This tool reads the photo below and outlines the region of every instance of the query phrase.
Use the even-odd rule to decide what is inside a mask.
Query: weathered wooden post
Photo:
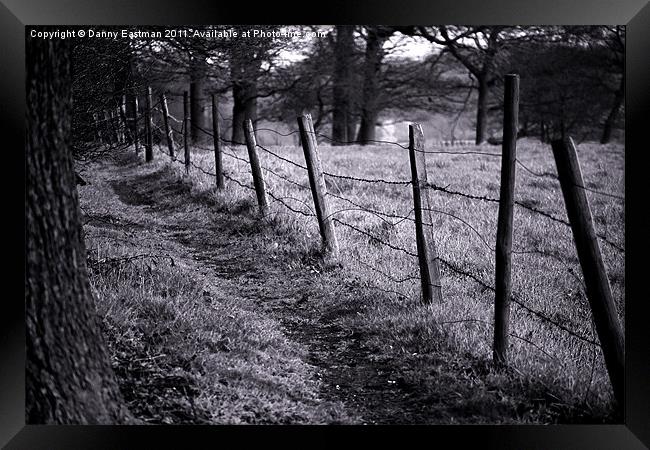
[[[257,145],[252,122],[249,118],[243,122],[245,139],[250,161],[252,175],[260,212],[264,215],[268,209],[268,203],[264,181],[257,153],[256,149]]]
[[[222,153],[220,135],[220,128],[218,118],[218,106],[216,94],[212,94],[212,118],[213,140],[215,156],[215,166],[217,189],[224,189],[224,180],[222,162]]]
[[[150,86],[148,86],[145,101],[146,112],[145,113],[145,130],[146,134],[145,139],[145,161],[149,162],[153,160],[153,132],[152,109],[152,91]]]
[[[516,160],[516,143],[518,127],[519,75],[509,73],[505,78],[503,131],[501,165],[501,178],[495,255],[495,312],[494,327],[493,360],[497,365],[507,365],[507,356],[509,332],[510,300],[512,294],[511,279],[511,263],[514,197]]]
[[[582,270],[586,287],[586,293],[589,300],[597,332],[603,351],[605,362],[616,399],[622,409],[624,402],[624,338],[614,302],[593,223],[592,215],[584,187],[584,182],[574,142],[570,137],[564,140],[553,140],[552,148],[565,203],[574,238],[575,245]]]
[[[186,173],[189,173],[190,163],[190,157],[189,140],[190,136],[189,123],[190,119],[189,112],[189,99],[188,92],[184,90],[183,101],[183,109],[184,113],[183,124],[184,151],[184,161]]]
[[[139,107],[138,96],[134,94],[133,99],[133,128],[134,144],[136,155],[140,154],[139,153],[139,132],[138,119]]]
[[[298,117],[299,130],[307,168],[309,181],[313,198],[321,236],[323,251],[326,256],[336,258],[339,252],[338,244],[332,219],[331,220],[326,198],[327,190],[321,164],[315,132],[310,114],[306,114]]]
[[[428,304],[434,301],[442,303],[442,296],[440,268],[434,237],[432,226],[425,226],[425,219],[428,224],[434,224],[431,209],[432,202],[430,192],[427,188],[428,179],[426,169],[426,162],[423,130],[420,124],[414,123],[409,126],[409,153],[412,179],[415,220],[416,241],[421,282],[423,303]]]
[[[160,100],[162,108],[163,118],[163,123],[168,147],[169,155],[172,159],[175,159],[175,156],[173,140],[173,131],[169,124],[169,115],[167,102],[166,97],[163,92],[160,96]]]

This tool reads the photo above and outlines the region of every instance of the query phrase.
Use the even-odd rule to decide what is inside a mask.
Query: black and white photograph
[[[625,150],[626,25],[320,25],[26,26],[25,272],[25,423],[29,424],[175,425],[479,425],[624,424],[626,283]]]

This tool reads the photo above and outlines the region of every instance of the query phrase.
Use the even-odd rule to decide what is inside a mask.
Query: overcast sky
[[[405,36],[400,33],[397,33],[388,39],[384,45],[386,52],[386,59],[399,58],[408,58],[421,60],[437,46],[429,42],[422,38]],[[280,59],[288,63],[298,61],[305,58],[306,54],[299,52],[282,50],[280,53]],[[334,26],[322,26],[321,29],[325,31],[333,30]],[[291,27],[286,27],[286,29],[291,29]],[[311,40],[316,39],[320,38],[311,38]]]

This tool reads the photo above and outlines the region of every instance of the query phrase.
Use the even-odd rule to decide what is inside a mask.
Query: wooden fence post
[[[518,127],[519,81],[519,75],[509,73],[505,78],[503,131],[501,165],[501,174],[497,232],[495,252],[495,312],[494,327],[493,360],[496,365],[507,365],[507,355],[509,336],[510,301],[512,293],[511,278],[511,265],[513,222],[514,196],[516,168],[516,143]]]
[[[153,160],[153,136],[152,105],[152,91],[150,86],[148,85],[145,100],[146,111],[145,114],[145,161],[149,162]]]
[[[420,124],[414,123],[409,126],[409,154],[412,178],[415,219],[416,240],[421,281],[423,303],[428,304],[434,301],[442,303],[442,292],[439,260],[432,227],[433,221],[431,207],[432,203],[430,193],[426,186],[428,182],[426,168],[426,162],[423,130]],[[426,217],[427,223],[423,222]]]
[[[334,258],[338,257],[339,249],[334,227],[333,222],[330,217],[329,210],[326,199],[327,190],[314,129],[312,119],[310,114],[306,114],[298,117],[298,122],[301,140],[308,172],[309,181],[313,198],[322,241],[323,250],[326,255]]]
[[[183,109],[184,113],[183,124],[184,151],[184,161],[186,173],[189,173],[190,163],[190,158],[189,139],[190,135],[189,124],[190,119],[189,112],[189,99],[188,92],[184,90],[183,101]]]
[[[268,202],[266,194],[265,185],[258,158],[256,148],[257,145],[252,122],[250,119],[246,119],[243,124],[245,139],[250,161],[252,175],[260,212],[264,215],[268,208]]]
[[[160,96],[160,100],[162,108],[163,116],[163,123],[166,136],[167,144],[169,152],[169,156],[173,159],[175,159],[175,156],[173,140],[173,133],[172,129],[169,124],[169,115],[167,102],[166,97],[163,92]]]
[[[136,155],[140,154],[139,153],[139,130],[138,121],[139,105],[138,98],[137,94],[133,96],[133,128],[134,144]]]
[[[614,302],[593,223],[592,215],[584,187],[584,182],[574,142],[570,137],[564,140],[553,140],[552,148],[565,203],[574,238],[575,245],[585,281],[586,290],[609,376],[617,402],[622,409],[624,402],[624,338]]]
[[[220,137],[220,128],[218,118],[218,106],[216,94],[212,94],[212,120],[213,138],[215,157],[215,166],[217,189],[224,189],[224,180],[222,162],[222,153]]]

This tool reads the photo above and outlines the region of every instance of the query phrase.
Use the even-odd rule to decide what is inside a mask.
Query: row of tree
[[[214,92],[232,105],[232,124],[239,124],[246,118],[257,119],[262,113],[265,118],[293,124],[296,115],[308,110],[313,114],[315,129],[327,129],[335,143],[353,141],[368,143],[376,138],[377,124],[383,119],[412,113],[473,114],[476,144],[488,140],[492,123],[500,119],[503,75],[512,71],[521,75],[521,134],[538,136],[543,142],[555,134],[570,133],[579,138],[598,139],[604,143],[611,141],[615,129],[621,127],[624,102],[624,64],[625,30],[624,26],[557,26],[535,27],[507,26],[339,26],[318,28],[328,36],[323,39],[292,39],[284,37],[200,39],[192,36],[128,41],[80,41],[75,48],[75,65],[78,69],[74,85],[79,133],[89,134],[84,127],[91,112],[110,104],[125,103],[125,114],[131,114],[134,102],[127,99],[141,94],[143,85],[154,83],[161,91],[172,90],[176,84],[189,85],[193,139],[199,139],[199,128],[208,128],[203,100]],[[399,57],[400,51],[418,41],[430,43],[430,52],[420,58]],[[240,34],[251,26],[214,26],[202,28],[215,32],[234,28]],[[241,127],[232,125],[230,140],[243,143]],[[267,32],[282,31],[279,26],[253,27]]]

